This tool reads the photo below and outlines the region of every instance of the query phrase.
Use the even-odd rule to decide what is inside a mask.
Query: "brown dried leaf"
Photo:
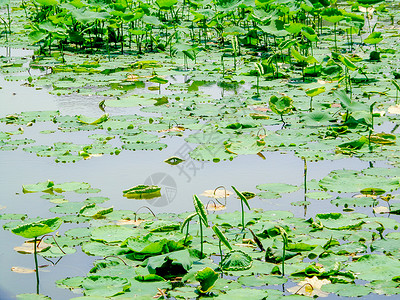
[[[14,250],[22,254],[30,254],[34,253],[34,241],[26,241],[20,246],[14,247]],[[39,241],[37,241],[37,245],[38,243],[39,245],[37,248],[37,252],[40,252],[53,246],[50,244],[48,244],[44,242],[43,241],[39,243]]]
[[[22,267],[12,267],[11,270],[12,271],[16,273],[25,274],[35,273],[35,271],[36,270]]]

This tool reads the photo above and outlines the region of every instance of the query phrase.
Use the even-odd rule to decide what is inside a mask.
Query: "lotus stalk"
[[[279,231],[282,238],[283,245],[282,246],[282,276],[286,275],[285,274],[285,262],[286,248],[288,244],[288,236],[286,230],[282,227],[278,225],[275,225],[275,229],[276,227]]]
[[[232,187],[232,188],[235,192],[239,198],[241,202],[241,207],[242,225],[242,233],[245,229],[245,219],[244,204],[249,210],[251,209],[246,197],[239,191],[233,186]]]

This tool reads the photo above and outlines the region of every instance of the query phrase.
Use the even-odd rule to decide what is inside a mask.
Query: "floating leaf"
[[[161,188],[157,186],[153,185],[139,185],[123,191],[123,196],[128,198],[137,199],[150,199],[158,197],[162,197],[160,192]]]
[[[221,268],[226,271],[237,271],[246,270],[252,267],[252,258],[247,254],[242,251],[238,250],[233,250],[228,253],[224,257],[221,262]]]

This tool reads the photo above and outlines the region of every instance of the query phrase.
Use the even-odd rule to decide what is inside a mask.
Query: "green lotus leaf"
[[[221,300],[229,300],[233,299],[238,300],[245,300],[249,299],[260,300],[267,298],[269,294],[269,290],[261,289],[241,288],[239,289],[234,289],[228,290],[225,294],[221,294],[217,297]],[[278,295],[274,294],[276,295],[271,296],[275,299],[277,299],[278,298],[274,298]]]
[[[382,34],[382,32],[375,31],[370,34],[369,35],[368,37],[364,39],[364,43],[371,44],[376,44],[380,43],[383,39]]]
[[[92,240],[101,241],[108,243],[113,243],[125,241],[128,238],[137,234],[138,232],[135,230],[125,227],[117,225],[104,225],[106,226],[101,226],[96,228],[92,230],[91,235]]]
[[[316,217],[320,220],[323,225],[324,226],[330,229],[340,230],[351,229],[358,229],[366,222],[362,219],[360,219],[356,217],[352,217],[351,215],[344,215],[340,213],[330,213],[326,214],[317,214]]]
[[[255,186],[260,190],[267,191],[273,193],[279,194],[284,193],[290,193],[298,190],[299,188],[299,186],[289,185],[291,184],[279,183],[268,183],[266,184],[262,184]]]
[[[173,156],[163,161],[171,165],[177,165],[184,161],[185,160],[178,157],[174,156]]]
[[[54,182],[49,180],[46,182],[40,182],[36,184],[23,185],[22,187],[23,193],[45,192],[52,192],[53,190]]]
[[[153,282],[164,281],[166,280],[162,277],[155,274],[149,274],[145,275],[139,275],[135,277],[135,280],[142,282]]]
[[[153,76],[149,81],[160,84],[164,84],[168,83],[168,80],[158,76]],[[177,0],[173,0],[175,1]]]
[[[215,283],[219,276],[218,275],[214,270],[209,267],[207,267],[197,272],[195,278],[198,282],[199,280],[200,285],[197,289],[201,294],[208,293],[213,287]]]
[[[249,210],[251,209],[247,199],[244,195],[233,186],[232,187],[233,191],[234,190],[236,194],[239,198],[246,206]]]
[[[311,89],[305,91],[306,95],[310,97],[314,97],[326,91],[325,87],[323,86],[321,87],[319,87]]]
[[[82,251],[88,255],[106,257],[104,256],[109,256],[122,255],[128,252],[130,251],[128,249],[124,249],[118,246],[107,245],[106,248],[104,243],[102,243],[94,241],[90,241],[82,244]]]
[[[83,202],[89,203],[93,203],[91,204],[95,203],[97,204],[106,202],[107,201],[111,199],[107,197],[103,197],[99,196],[100,197],[90,197],[84,200],[86,201]],[[79,193],[81,192],[77,192],[80,190],[76,190],[75,192]]]
[[[106,208],[100,207],[95,204],[94,204],[91,203],[86,205],[80,209],[79,214],[86,217],[91,217],[98,218],[102,216],[112,212],[113,211],[113,207]]]
[[[146,266],[150,274],[156,274],[165,278],[166,276],[171,275],[181,275],[187,273],[191,267],[194,261],[198,260],[201,254],[197,252],[199,251],[189,250],[186,249],[162,255],[160,255],[148,258],[143,264],[143,266]]]
[[[371,245],[370,244],[371,251],[380,251],[388,254],[398,252],[399,250],[398,243],[400,242],[396,239],[384,239],[386,240],[380,239],[382,240],[377,240],[373,241]]]
[[[336,8],[334,8],[328,7],[330,8],[325,8],[320,14],[323,19],[329,22],[333,23],[337,23],[344,19],[345,17],[341,11]]]
[[[148,239],[148,237],[138,237],[134,238],[128,238],[122,245],[129,248],[133,253],[132,257],[138,260],[142,260],[150,256],[154,256],[171,252],[173,249],[170,250],[168,246],[170,243],[175,243],[175,247],[179,249],[174,241],[170,241],[166,239],[162,239],[157,241],[152,241]],[[182,249],[183,247],[179,248]]]
[[[158,289],[167,290],[171,290],[172,288],[171,282],[167,281],[145,281],[131,280],[131,284],[130,291],[126,291],[121,297],[125,297],[129,299],[133,299],[144,300],[149,299],[153,297],[157,294],[158,290]]]
[[[77,116],[78,121],[84,124],[93,125],[97,125],[104,122],[108,120],[108,114],[103,114],[102,116],[96,119],[97,118],[91,118],[81,115]]]
[[[204,206],[204,205],[198,197],[199,196],[195,195],[193,197],[193,201],[196,212],[199,217],[200,221],[205,225],[203,226],[209,227],[208,221],[207,218],[207,212]]]
[[[161,150],[167,147],[167,145],[162,143],[143,143],[145,144],[140,143],[137,143],[133,144],[126,144],[122,145],[122,148],[126,150],[136,151],[139,150]]]
[[[220,229],[219,229],[217,225],[214,225],[212,228],[215,233],[221,242],[230,250],[232,250],[232,247],[227,239]]]
[[[149,134],[142,132],[136,135],[120,136],[121,141],[124,143],[130,144],[133,143],[154,143],[159,141],[160,140],[158,136],[151,134]]]
[[[176,0],[156,0],[155,3],[162,9],[170,9],[173,5],[177,4],[178,1]]]
[[[58,214],[78,214],[79,212],[86,203],[78,202],[67,202],[59,204],[58,205],[49,209],[52,212]]]
[[[242,276],[238,279],[238,283],[239,283],[245,286],[255,287],[267,285],[274,285],[283,284],[287,282],[287,278],[277,275],[261,275],[256,277],[252,276]]]
[[[374,206],[378,204],[377,200],[370,197],[350,198],[341,198],[339,197],[330,201],[332,204],[338,206],[344,206],[345,208],[350,207],[356,206],[359,207],[370,207]]]
[[[222,160],[232,160],[235,156],[236,158],[236,154],[230,153],[227,151],[223,145],[207,144],[203,144],[205,145],[200,145],[193,150],[189,153],[190,157],[196,160],[205,161],[209,161],[218,162]]]
[[[233,250],[229,252],[228,252],[222,260],[221,262],[221,266],[222,270],[229,271],[237,271],[246,270],[252,267],[252,259],[249,255],[244,252],[240,250]]]
[[[326,192],[310,192],[305,194],[306,197],[311,199],[320,200],[328,199],[333,197],[332,195]]]
[[[373,289],[373,292],[379,295],[395,295],[400,293],[400,289],[398,287],[398,283],[393,281],[381,280],[375,280],[367,284],[367,286]]]
[[[95,276],[89,276],[85,278],[82,282],[81,286],[84,290],[84,295],[89,296],[102,296],[109,297],[117,295],[123,293],[131,287],[131,283],[125,278],[118,277],[104,276],[99,276],[93,275]]]
[[[90,184],[82,182],[67,182],[60,184],[56,184],[53,186],[53,190],[58,193],[75,191],[75,190],[87,188],[90,188]]]
[[[160,194],[161,187],[160,187],[153,185],[138,185],[123,191],[123,196],[128,198],[137,199],[150,199],[158,197],[161,197],[161,192]]]
[[[361,257],[355,262],[350,262],[344,269],[349,270],[357,274],[357,278],[368,281],[377,280],[384,280],[389,281],[393,277],[398,275],[400,271],[400,262],[396,259],[384,255],[372,254],[368,254]]]
[[[265,147],[265,142],[262,140],[258,139],[258,137],[254,137],[247,135],[245,135],[240,137],[240,139],[236,139],[229,143],[225,145],[225,149],[230,153],[238,155],[249,154],[256,154],[262,151]]]
[[[351,170],[335,170],[337,171],[332,171],[329,175],[319,181],[319,185],[323,188],[329,191],[336,192],[351,192],[355,193],[368,188],[373,188],[382,189],[386,191],[392,191],[399,188],[400,186],[399,180],[395,178],[390,178],[388,179],[381,177],[366,175],[362,176],[359,172]]]
[[[332,118],[330,115],[324,112],[318,111],[314,111],[303,115],[303,120],[306,125],[314,126],[319,125],[329,125]]]
[[[322,286],[321,289],[322,291],[330,293],[334,293],[340,296],[347,297],[358,297],[365,296],[371,293],[372,289],[368,287],[360,285],[352,284],[344,284],[338,283],[340,284],[327,284]]]
[[[144,228],[149,230],[151,232],[166,232],[179,230],[181,226],[180,227],[180,223],[168,221],[156,220],[157,221],[150,222],[146,222]]]
[[[40,256],[51,258],[60,257],[64,256],[68,254],[72,254],[76,252],[76,250],[75,248],[67,247],[62,247],[62,252],[58,246],[53,246],[51,247],[50,247],[46,250],[39,253]]]
[[[11,230],[14,234],[19,235],[25,238],[35,238],[52,232],[56,230],[60,227],[63,222],[61,218],[55,217],[57,218],[50,219],[46,219],[39,221],[22,225],[16,227]]]
[[[40,294],[30,294],[27,293],[23,294],[18,294],[16,297],[16,299],[21,300],[51,300],[51,298],[47,296]]]
[[[0,216],[0,220],[23,220],[27,218],[27,215],[25,214],[1,214]]]
[[[290,97],[286,96],[279,98],[275,96],[272,96],[269,101],[269,106],[271,110],[275,113],[279,115],[287,114],[291,112],[293,109],[293,101]]]

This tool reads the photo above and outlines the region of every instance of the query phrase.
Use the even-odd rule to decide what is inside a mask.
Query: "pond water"
[[[214,162],[202,162],[191,160],[186,153],[194,147],[187,143],[180,137],[168,137],[164,141],[169,145],[164,151],[123,151],[119,155],[96,157],[74,163],[57,163],[51,158],[39,157],[19,149],[14,151],[0,151],[0,205],[6,207],[7,213],[22,213],[27,212],[30,217],[40,216],[44,218],[55,216],[48,209],[54,205],[34,194],[23,194],[21,188],[23,184],[39,182],[50,179],[56,182],[75,181],[89,182],[93,188],[101,188],[100,196],[108,196],[111,200],[107,203],[117,209],[136,210],[143,205],[143,201],[138,201],[122,197],[122,190],[135,185],[149,182],[166,188],[170,194],[163,194],[161,198],[145,201],[147,205],[156,213],[189,211],[193,209],[192,196],[222,185],[228,188],[233,185],[243,190],[256,192],[256,185],[269,182],[282,182],[297,185],[303,184],[303,161],[291,153],[269,152],[265,153],[265,160],[255,155],[243,155],[231,161]],[[99,98],[71,96],[57,96],[49,94],[47,90],[23,86],[18,82],[6,81],[0,76],[0,104],[2,116],[32,110],[59,110],[62,115],[79,115],[98,116],[101,112],[98,106]],[[32,264],[32,256],[17,254],[12,248],[21,243],[21,238],[1,229],[0,264],[0,299],[12,299],[16,294],[33,292],[35,285],[34,274],[18,274],[10,271],[13,266],[28,266]],[[71,292],[54,287],[53,281],[67,277],[84,276],[92,266],[93,258],[79,253],[62,258],[56,266],[42,259],[39,263],[51,265],[41,271],[40,292],[56,299],[68,299],[72,296]],[[40,134],[41,130],[56,130],[55,125],[47,122],[25,128],[25,133],[39,144],[50,144],[56,141],[70,141],[78,143],[90,143],[87,132]],[[351,158],[333,161],[309,162],[307,179],[319,179],[325,176],[332,170],[344,168],[360,170],[368,167],[370,163]],[[277,200],[262,200],[256,197],[251,202],[251,207],[269,210],[290,210],[298,217],[304,216],[304,208],[291,206],[290,202],[304,199],[304,192],[300,190]],[[307,208],[306,217],[313,217],[316,213],[340,211],[342,210],[326,201],[315,201]],[[176,154],[185,155],[189,162],[186,167],[172,166],[162,161]],[[140,113],[139,109],[125,110],[111,108],[106,111],[111,115],[123,113]],[[240,210],[240,202],[228,199],[227,211]],[[18,125],[7,125],[1,123],[0,131],[10,131],[18,129]],[[208,92],[215,96],[221,93],[221,89],[215,85],[208,88]],[[11,49],[11,55],[27,55],[27,52]],[[74,201],[77,196],[67,193],[66,199]],[[364,208],[357,211],[370,213],[371,209]],[[69,229],[75,225],[64,225],[62,231]],[[385,166],[385,163],[378,163],[374,166]],[[377,295],[365,298],[378,299]]]

